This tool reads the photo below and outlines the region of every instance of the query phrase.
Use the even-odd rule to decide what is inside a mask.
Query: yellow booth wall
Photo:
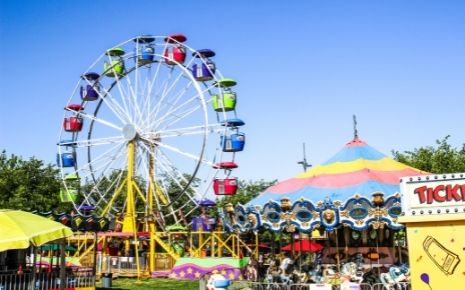
[[[454,215],[445,218],[439,215],[421,220],[416,217],[404,217],[402,222],[405,222],[407,227],[407,235],[412,289],[417,290],[442,290],[446,289],[451,290],[465,289],[465,219],[454,219],[446,220]]]

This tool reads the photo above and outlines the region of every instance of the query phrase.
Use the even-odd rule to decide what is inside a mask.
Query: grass
[[[96,286],[97,290],[109,289],[118,290],[155,290],[199,290],[199,281],[179,280],[163,278],[154,278],[140,279],[138,280],[134,278],[118,278],[112,280],[112,288],[102,288],[102,280],[98,281]]]

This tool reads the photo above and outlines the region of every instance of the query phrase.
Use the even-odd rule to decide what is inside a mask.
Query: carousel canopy
[[[396,161],[378,151],[357,137],[348,143],[334,156],[327,161],[302,174],[274,185],[244,206],[239,204],[233,210],[227,210],[224,215],[225,227],[230,230],[244,232],[264,227],[277,232],[282,230],[308,232],[321,227],[328,231],[332,231],[340,225],[344,224],[356,230],[364,230],[371,226],[375,228],[385,225],[394,229],[400,229],[404,225],[397,223],[397,218],[401,214],[399,181],[401,177],[422,175],[426,173]]]
[[[308,171],[295,177],[279,183],[269,188],[248,204],[254,206],[262,206],[271,200],[279,201],[283,198],[288,198],[291,203],[301,199],[308,200],[314,203],[327,199],[345,201],[355,195],[359,195],[371,199],[373,194],[380,193],[389,196],[399,192],[399,178],[406,176],[422,175],[426,173],[396,161],[378,151],[360,139],[356,138],[344,146],[336,155],[320,165],[314,167]]]

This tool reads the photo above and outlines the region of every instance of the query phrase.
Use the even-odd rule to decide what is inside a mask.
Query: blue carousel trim
[[[332,232],[339,224],[344,224],[355,230],[366,230],[374,223],[384,223],[387,227],[395,230],[404,228],[404,226],[396,222],[401,212],[400,201],[400,195],[397,193],[388,197],[383,201],[369,200],[367,197],[356,195],[350,198],[343,203],[339,201],[332,201],[330,198],[320,201],[316,204],[311,201],[302,198],[291,204],[286,204],[271,200],[266,203],[262,208],[252,206],[236,205],[230,218],[226,212],[222,217],[225,229],[235,231],[246,232],[259,230],[261,228],[266,228],[274,232],[278,232],[282,231],[291,225],[295,226],[295,229],[302,232],[310,232],[317,227],[323,227],[327,231]],[[323,215],[327,213],[326,217]]]

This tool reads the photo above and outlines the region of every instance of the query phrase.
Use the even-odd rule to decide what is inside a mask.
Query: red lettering
[[[432,204],[433,202],[433,188],[427,188],[427,204]]]
[[[433,187],[422,186],[414,189],[414,194],[417,194],[419,199],[420,204],[425,204],[423,203],[432,204],[435,202],[439,203],[446,202],[456,201],[457,202],[461,201],[465,201],[465,184],[457,184],[453,185],[453,184],[444,185],[440,184],[433,188]]]
[[[415,194],[418,194],[419,199],[420,203],[425,203],[426,200],[426,196],[425,192],[427,189],[427,187],[425,186],[421,186],[423,187],[416,188],[414,191]],[[463,190],[462,191],[463,193]]]
[[[462,197],[459,195],[458,190],[461,187],[457,184],[453,186],[451,185],[447,185],[446,187],[447,197],[447,201],[449,201],[453,200],[458,201],[462,200],[463,196],[463,190],[461,190],[462,192]]]
[[[442,202],[446,201],[446,194],[445,194],[441,196],[439,193],[445,189],[444,185],[439,185],[434,188],[433,193],[435,201]]]

